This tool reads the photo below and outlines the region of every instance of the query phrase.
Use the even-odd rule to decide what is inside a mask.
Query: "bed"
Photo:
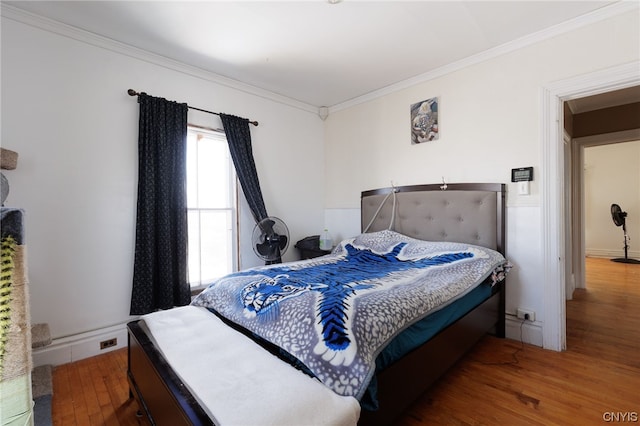
[[[331,255],[284,265],[271,265],[260,271],[263,283],[288,278],[292,269],[320,268],[335,262],[348,262],[357,257],[383,254],[382,262],[398,267],[394,256],[414,256],[430,272],[449,262],[462,271],[470,269],[467,257],[485,258],[492,265],[490,274],[483,272],[457,291],[457,296],[427,309],[429,322],[407,318],[398,331],[390,331],[378,346],[368,350],[366,335],[372,328],[386,331],[389,324],[374,322],[357,329],[358,318],[349,311],[343,312],[338,327],[326,327],[330,322],[318,312],[315,324],[294,331],[295,340],[283,333],[272,333],[266,318],[287,315],[287,308],[277,307],[278,316],[264,307],[266,298],[256,298],[254,288],[242,281],[257,272],[241,272],[228,279],[228,290],[222,285],[197,297],[195,305],[161,313],[128,324],[129,338],[128,376],[131,396],[136,399],[144,416],[153,424],[296,424],[389,424],[489,331],[504,338],[505,326],[505,279],[508,262],[494,257],[493,251],[504,254],[505,240],[505,186],[501,184],[450,184],[393,187],[362,192],[361,200],[362,234],[339,244]],[[343,306],[366,305],[365,295],[372,304],[382,286],[370,284],[342,292],[337,304]],[[219,367],[223,361],[214,361],[215,367],[196,367],[195,354],[204,353],[199,347],[218,348],[206,353],[228,358],[234,367]],[[345,342],[356,342],[368,351],[369,356],[351,355],[347,349],[334,347]],[[393,271],[393,283],[414,280],[414,272]],[[442,242],[448,249],[438,262],[443,249],[427,255],[431,242]],[[320,357],[337,366],[338,372],[327,372],[315,360]],[[325,306],[328,297],[315,288],[315,306]],[[358,374],[344,378],[346,364],[358,366]],[[219,368],[214,377],[201,380],[200,371]],[[316,334],[309,351],[299,341]],[[188,362],[167,362],[177,360],[174,352],[182,352]],[[231,309],[241,297],[246,302],[235,311]],[[179,335],[170,332],[173,323],[179,323]],[[406,287],[394,284],[385,295]],[[168,350],[162,342],[181,341]],[[287,323],[302,327],[304,322],[290,319]],[[186,318],[178,321],[173,313],[184,312]],[[289,279],[284,287],[290,290],[297,285]],[[199,340],[202,335],[209,339],[206,347]],[[420,332],[420,340],[405,337]],[[237,352],[223,355],[231,345]],[[217,386],[219,395],[207,396]],[[423,291],[411,282],[411,291]],[[284,412],[291,414],[289,418],[276,417]],[[353,328],[343,331],[344,322]],[[230,375],[237,369],[246,373]],[[213,327],[209,318],[220,324]],[[410,310],[402,303],[402,312]],[[300,315],[296,307],[291,315]],[[423,300],[413,294],[412,300]],[[252,361],[255,351],[258,361]],[[351,298],[357,292],[359,299]]]

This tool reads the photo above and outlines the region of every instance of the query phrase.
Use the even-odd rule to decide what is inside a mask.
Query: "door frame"
[[[541,117],[542,156],[541,185],[542,248],[544,299],[545,309],[543,333],[543,348],[559,351],[566,350],[566,282],[565,275],[567,258],[571,259],[573,255],[572,246],[565,246],[566,239],[565,232],[570,223],[571,215],[566,213],[565,204],[571,192],[565,185],[565,168],[563,102],[570,100],[634,86],[640,84],[640,60],[552,83],[542,88]]]

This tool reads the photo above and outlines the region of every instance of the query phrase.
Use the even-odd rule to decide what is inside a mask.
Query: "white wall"
[[[585,243],[587,255],[610,257],[624,257],[624,240],[622,227],[615,226],[610,213],[610,206],[614,203],[618,204],[628,215],[626,219],[630,246],[629,257],[636,258],[640,257],[640,141],[628,142],[584,148],[585,220]]]
[[[137,180],[137,137],[138,103],[125,92],[130,88],[207,109],[243,116],[261,123],[251,129],[256,162],[268,212],[282,218],[288,225],[294,242],[306,235],[320,232],[324,223],[323,203],[324,173],[323,123],[311,108],[270,98],[260,93],[220,84],[203,72],[182,67],[165,60],[114,44],[63,28],[60,34],[8,18],[2,10],[2,146],[19,152],[18,169],[5,173],[12,187],[6,205],[24,208],[26,212],[26,235],[31,293],[32,322],[49,322],[54,339],[120,324],[128,320],[132,276]],[[221,128],[218,117],[200,113],[190,114],[190,122]],[[250,251],[243,253],[244,266],[258,262]],[[284,260],[297,258],[296,250],[291,247]]]
[[[326,122],[326,207],[333,210],[332,217],[339,217],[341,209],[347,217],[359,206],[359,195],[361,191],[390,185],[391,180],[398,185],[440,182],[443,176],[447,182],[509,182],[511,168],[533,166],[536,177],[529,196],[518,196],[514,185],[510,184],[507,205],[507,254],[514,266],[508,281],[507,296],[507,312],[514,313],[519,306],[536,311],[536,333],[523,338],[532,343],[541,344],[545,315],[541,240],[540,169],[542,165],[541,122],[541,93],[544,86],[555,81],[638,60],[640,49],[639,20],[637,10],[594,23],[485,61],[379,97],[363,103],[343,108],[333,108]],[[435,96],[439,97],[440,140],[419,145],[410,145],[409,105]]]

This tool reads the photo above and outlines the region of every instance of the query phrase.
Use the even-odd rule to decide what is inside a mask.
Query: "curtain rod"
[[[218,113],[198,108],[187,105],[189,109],[191,109],[211,114],[220,116],[220,113]],[[131,96],[137,96],[141,94],[132,89],[128,89],[127,93]],[[256,121],[251,121],[247,119],[247,121],[257,127],[259,123]]]

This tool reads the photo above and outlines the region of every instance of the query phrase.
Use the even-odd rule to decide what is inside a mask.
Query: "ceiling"
[[[604,7],[611,7],[616,1],[371,1],[345,0],[336,4],[323,0],[302,1],[211,1],[207,2],[163,1],[2,1],[8,5],[70,25],[315,107],[334,106],[416,77],[561,24]]]

